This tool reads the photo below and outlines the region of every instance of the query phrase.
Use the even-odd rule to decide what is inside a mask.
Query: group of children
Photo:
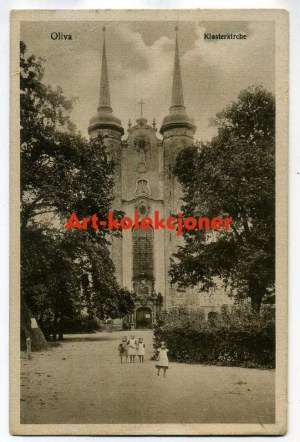
[[[142,338],[139,338],[137,342],[133,334],[128,340],[126,336],[123,337],[121,342],[118,347],[119,355],[122,364],[125,357],[126,363],[130,357],[130,362],[133,363],[135,362],[135,357],[138,356],[140,362],[144,362],[145,350],[145,345]],[[161,342],[161,346],[157,350],[157,354],[156,359],[158,362],[158,364],[154,366],[157,368],[157,375],[160,376],[160,370],[163,369],[164,373],[164,377],[166,377],[166,371],[169,365],[168,354],[168,350],[165,345],[165,342]]]
[[[128,356],[129,356],[131,364],[135,362],[135,357],[138,356],[140,362],[144,362],[145,349],[145,345],[143,341],[143,338],[139,338],[137,343],[134,336],[132,334],[129,339],[125,336],[122,338],[122,342],[120,343],[118,347],[120,359],[122,364],[124,356],[126,359],[126,363],[128,360]]]

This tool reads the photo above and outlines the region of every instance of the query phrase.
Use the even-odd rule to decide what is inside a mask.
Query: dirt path
[[[123,332],[109,333],[105,332],[88,335],[68,335],[62,346],[40,353],[34,353],[31,362],[22,355],[21,366],[21,423],[28,423],[155,423],[274,423],[274,389],[275,371],[172,363],[165,379],[157,376],[154,361],[149,360],[152,353],[152,331],[137,331],[134,335],[144,337],[146,348],[145,363],[120,364],[117,347]]]

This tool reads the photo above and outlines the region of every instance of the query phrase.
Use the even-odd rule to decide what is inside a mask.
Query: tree
[[[74,99],[67,99],[59,87],[55,90],[43,83],[43,60],[32,56],[27,57],[25,44],[21,42],[20,49],[20,104],[21,204],[21,285],[22,305],[28,305],[44,330],[51,322],[53,335],[62,334],[64,318],[77,315],[92,302],[95,311],[114,315],[121,312],[125,314],[131,312],[133,304],[132,294],[126,292],[125,297],[121,299],[121,290],[116,281],[114,265],[109,254],[110,236],[121,234],[117,232],[110,232],[104,225],[99,231],[89,227],[87,231],[67,231],[64,227],[67,220],[74,211],[80,218],[96,213],[100,219],[105,220],[113,203],[113,183],[114,163],[110,158],[101,137],[88,140],[77,133],[70,119],[70,113]],[[85,275],[91,273],[91,283],[88,289],[84,282]],[[115,217],[122,215],[115,211]]]
[[[45,86],[42,82],[43,74],[42,59],[36,60],[35,56],[25,57],[26,46],[21,42],[21,73],[20,77],[21,99],[20,114],[21,130],[20,134],[21,142],[21,183],[22,211],[21,221],[22,229],[26,229],[29,223],[38,218],[38,222],[42,222],[41,216],[50,213],[51,216],[56,215],[56,220],[65,224],[66,220],[74,210],[79,217],[97,212],[102,219],[106,219],[108,210],[111,206],[113,199],[112,190],[113,182],[114,162],[109,160],[106,149],[100,137],[88,141],[75,131],[74,125],[70,122],[70,113],[74,99],[69,101],[64,96],[60,87],[54,90],[49,86]],[[104,227],[95,233],[98,239],[105,243],[105,238],[110,232]]]
[[[253,311],[259,312],[262,299],[266,293],[274,288],[275,280],[275,101],[273,95],[260,86],[255,86],[241,92],[238,99],[217,115],[213,121],[218,129],[218,135],[209,142],[187,148],[178,155],[174,171],[183,189],[183,216],[208,217],[231,216],[233,220],[230,231],[222,230],[212,233],[196,230],[184,231],[185,243],[174,256],[170,272],[173,281],[183,288],[198,285],[204,290],[214,287],[217,278],[230,288],[237,298],[250,297]]]

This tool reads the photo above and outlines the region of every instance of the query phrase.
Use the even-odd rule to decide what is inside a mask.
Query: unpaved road
[[[156,376],[155,361],[149,360],[152,353],[152,331],[135,331],[135,337],[143,336],[146,344],[145,363],[120,364],[117,347],[124,332],[101,332],[89,335],[67,335],[62,345],[40,353],[33,353],[32,360],[28,361],[23,353],[21,361],[21,422],[38,424],[87,423],[226,423],[274,423],[275,404],[274,399],[275,371],[229,367],[224,367],[171,363],[166,378]]]

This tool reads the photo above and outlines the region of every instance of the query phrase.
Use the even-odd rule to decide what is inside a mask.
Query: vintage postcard
[[[288,125],[288,12],[284,10],[48,10],[11,11],[11,264],[10,429],[16,435],[278,435],[286,432],[287,314],[287,181]]]

